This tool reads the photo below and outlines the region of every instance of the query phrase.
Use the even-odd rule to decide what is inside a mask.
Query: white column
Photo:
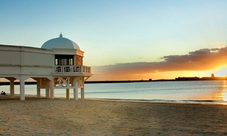
[[[66,92],[66,99],[69,100],[70,100],[70,91],[67,87]]]
[[[78,100],[78,83],[76,83],[76,85],[74,89],[74,100]]]
[[[41,95],[40,86],[40,81],[41,83],[40,79],[35,80],[37,81],[37,96],[39,99]]]
[[[74,89],[74,100],[78,100],[78,87],[77,87],[75,88]]]
[[[74,90],[73,88],[74,93],[73,91],[74,95],[74,100],[78,100],[78,82],[75,77],[73,80]]]
[[[25,100],[25,85],[24,80],[21,79],[20,82],[20,100]]]
[[[14,98],[14,79],[10,79],[10,98]]]
[[[53,80],[50,80],[50,98],[53,99],[54,99],[54,84]]]
[[[46,98],[50,98],[50,89],[48,88],[46,88],[45,92],[46,90]]]
[[[81,88],[81,99],[83,102],[84,98],[84,88]]]
[[[82,82],[81,95],[81,99],[83,102],[84,98],[84,77],[82,77]]]

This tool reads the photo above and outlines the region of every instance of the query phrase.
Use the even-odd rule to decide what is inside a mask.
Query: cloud
[[[113,74],[128,74],[132,73],[137,74],[141,74],[158,72],[179,71],[196,71],[207,70],[211,70],[219,66],[227,63],[227,47],[223,47],[225,48],[217,48],[207,49],[209,48],[197,50],[184,55],[170,55],[161,57],[161,61],[157,62],[143,62],[123,63],[118,63],[113,65],[109,65],[94,67],[94,73]]]

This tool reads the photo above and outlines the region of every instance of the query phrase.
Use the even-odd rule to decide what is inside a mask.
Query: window
[[[55,65],[74,65],[74,55],[55,55]]]

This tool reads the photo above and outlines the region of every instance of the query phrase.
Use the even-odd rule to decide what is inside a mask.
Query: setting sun
[[[227,76],[227,67],[223,67],[221,68],[220,68],[214,71],[213,73],[217,76]]]

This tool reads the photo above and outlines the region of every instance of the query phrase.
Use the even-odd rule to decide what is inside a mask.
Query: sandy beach
[[[54,99],[56,100],[44,99],[28,98],[24,101],[16,100],[11,100],[0,97],[0,109],[1,113],[0,120],[0,135],[77,135],[115,135],[119,136],[130,135],[191,135],[227,135],[227,106],[223,105],[210,105],[188,104],[153,103],[147,102],[133,102],[117,101],[95,100],[76,101],[72,100]]]

